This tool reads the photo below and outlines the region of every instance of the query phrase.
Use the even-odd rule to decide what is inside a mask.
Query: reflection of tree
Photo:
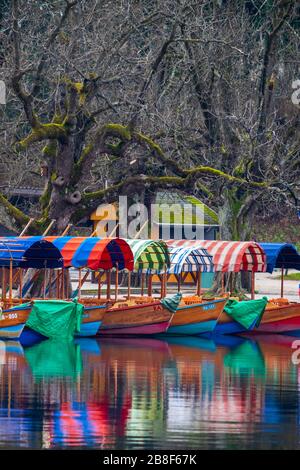
[[[29,447],[60,447],[127,448],[131,446],[143,448],[157,448],[172,445],[182,448],[208,447],[219,448],[267,447],[279,442],[288,447],[296,446],[299,406],[297,392],[297,369],[291,364],[291,340],[277,339],[277,344],[263,338],[258,342],[242,342],[233,348],[220,346],[213,350],[207,350],[187,340],[167,343],[157,340],[143,343],[132,340],[120,341],[106,340],[101,343],[101,352],[82,351],[82,375],[77,377],[55,375],[35,378],[21,351],[11,351],[5,355],[0,366],[0,405],[2,411],[0,425],[0,439],[4,446],[8,439],[12,441],[21,439],[20,444]]]

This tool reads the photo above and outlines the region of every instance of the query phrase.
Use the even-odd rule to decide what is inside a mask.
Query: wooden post
[[[78,299],[82,298],[81,297],[81,293],[82,279],[82,268],[79,268],[79,275],[78,290]]]
[[[137,239],[138,237],[142,232],[148,223],[148,219],[147,219],[142,226],[138,232],[135,236],[134,239]]]
[[[110,268],[107,272],[107,300],[110,300],[111,288],[111,272]]]
[[[72,226],[72,224],[68,224],[64,231],[63,232],[60,236],[63,237],[61,236],[66,236]]]
[[[70,279],[69,268],[65,268],[64,272],[65,276],[64,287],[65,300],[68,300],[70,296],[69,287]]]
[[[253,271],[251,271],[251,299],[254,300],[255,296],[255,272]]]
[[[52,298],[52,293],[53,287],[52,285],[53,271],[51,268],[49,271],[49,290],[48,294],[49,298]]]
[[[144,294],[144,288],[145,274],[146,273],[142,272],[141,277],[141,295],[143,298]]]
[[[150,273],[148,277],[148,297],[152,297],[152,274]]]
[[[201,296],[201,284],[202,272],[200,271],[198,271],[197,276],[197,296]]]
[[[167,272],[166,265],[164,266],[163,281],[163,297],[165,297],[167,292]]]
[[[13,261],[11,258],[10,262],[9,271],[9,299],[10,305],[12,302],[12,298],[13,280]]]
[[[130,300],[131,294],[131,271],[128,271],[128,300]]]
[[[21,232],[19,236],[20,237],[22,237],[26,232],[34,220],[34,218],[30,218],[30,219],[24,228]]]
[[[119,278],[119,274],[118,263],[116,263],[116,267],[115,282],[115,301],[117,302],[118,297],[118,293],[119,283],[118,284]]]
[[[282,266],[281,271],[281,298],[283,298],[284,288],[284,269]]]
[[[102,272],[101,274],[99,270],[98,272],[98,300],[100,300],[101,296],[101,282]]]
[[[116,224],[114,228],[108,236],[107,238],[112,238],[115,234],[119,226],[119,222],[118,224]]]
[[[221,272],[221,289],[223,295],[224,293],[224,272]]]
[[[19,289],[20,303],[22,303],[22,298],[23,282],[23,269],[21,268],[19,268]]]
[[[6,274],[5,269],[6,268],[2,267],[2,302],[6,301],[5,300],[6,294]]]
[[[60,270],[58,270],[56,280],[56,296],[59,300],[60,298]]]

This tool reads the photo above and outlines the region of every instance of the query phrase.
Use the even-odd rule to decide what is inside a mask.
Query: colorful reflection
[[[300,375],[298,367],[291,362],[293,338],[282,336],[261,336],[257,338],[223,338],[213,339],[195,338],[145,339],[107,338],[99,340],[79,339],[74,342],[54,342],[49,340],[24,349],[16,342],[0,342],[0,448],[36,448],[155,449],[170,448],[174,449],[217,448],[221,449],[242,448],[299,448],[299,393]]]

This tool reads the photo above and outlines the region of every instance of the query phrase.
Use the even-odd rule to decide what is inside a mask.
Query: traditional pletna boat
[[[224,283],[224,273],[237,273],[243,271],[247,271],[251,272],[252,286],[252,298],[254,298],[254,276],[255,272],[264,272],[266,269],[266,256],[262,247],[255,242],[220,241],[212,240],[168,240],[168,245],[176,247],[198,248],[200,247],[207,250],[210,255],[212,255],[212,259],[214,266],[214,271],[222,273],[222,289],[224,290],[223,281]],[[242,324],[235,320],[223,310],[213,331],[214,335],[232,334],[236,334],[255,329],[256,320],[246,329]]]
[[[96,336],[99,330],[108,305],[107,304],[110,300],[111,271],[114,267],[116,271],[125,269],[130,270],[133,268],[133,256],[130,248],[125,240],[117,238],[109,239],[110,238],[103,239],[96,237],[47,236],[45,239],[50,242],[60,251],[63,261],[63,267],[54,279],[49,281],[48,290],[50,298],[67,299],[78,297],[78,301],[84,305],[84,311],[82,317],[80,332],[75,335],[79,337],[89,337]],[[98,298],[82,298],[81,291],[83,285],[92,270],[98,274]],[[73,292],[69,292],[69,268],[77,268],[79,277],[78,288]],[[101,276],[106,272],[107,280],[107,299],[101,298]],[[31,237],[31,239],[40,239],[43,237]],[[82,276],[84,269],[86,273]],[[31,288],[28,284],[27,288]]]
[[[79,275],[79,280],[78,287],[71,297],[78,296],[78,301],[84,305],[84,310],[81,330],[79,336],[85,336],[90,337],[98,334],[108,307],[108,304],[112,302],[111,295],[111,273],[114,268],[115,274],[117,280],[119,271],[126,270],[129,272],[133,269],[133,255],[129,246],[125,240],[120,238],[79,237],[78,237],[46,237],[56,246],[60,249],[64,260],[64,269],[72,267],[78,269]],[[92,271],[98,274],[98,298],[82,297],[81,290],[84,282]],[[107,280],[107,299],[101,298],[101,278],[105,272]],[[82,278],[82,269],[87,269]],[[116,286],[116,297],[118,288]],[[62,291],[62,295],[66,294]]]
[[[197,335],[211,333],[213,332],[221,315],[227,299],[219,299],[207,301],[202,300],[201,295],[201,280],[202,272],[213,272],[214,268],[212,256],[208,253],[206,249],[201,247],[185,247],[177,248],[171,245],[169,240],[168,245],[170,256],[170,267],[168,270],[168,276],[173,275],[176,277],[179,293],[181,289],[181,281],[183,273],[195,273],[197,280],[197,288],[196,295],[191,297],[184,297],[172,319],[171,324],[166,334],[179,335]]]
[[[144,288],[145,274],[149,275],[154,272],[162,272],[163,280],[162,279],[161,297],[164,298],[164,282],[167,270],[170,265],[170,260],[167,246],[163,241],[155,240],[126,240],[132,251],[134,258],[134,269],[141,277],[141,290],[142,296],[137,298],[131,295],[131,276],[129,271],[128,276],[128,294],[126,299],[120,302],[116,302],[113,306],[106,311],[99,331],[99,335],[152,335],[166,332],[169,327],[175,311],[178,306],[181,296],[175,298],[173,308],[169,308],[168,302],[172,303],[172,299],[168,300],[155,300],[151,298],[151,285],[148,285],[148,291],[149,297],[144,297]]]
[[[96,334],[105,335],[111,334],[116,335],[143,335],[163,332],[168,328],[173,312],[168,310],[160,301],[136,301],[130,296],[130,274],[134,264],[134,256],[127,241],[119,238],[109,239],[101,239],[97,237],[86,238],[82,237],[45,237],[50,241],[60,250],[64,260],[64,270],[71,267],[78,269],[79,273],[79,282],[78,287],[72,296],[77,295],[79,300],[84,306],[84,316],[80,336],[92,336]],[[145,269],[156,269],[169,263],[169,256],[167,248],[163,242],[150,240],[133,240],[136,255],[135,260],[137,269],[140,270],[142,265]],[[95,271],[98,276],[98,298],[82,297],[81,292],[82,286],[91,271]],[[124,300],[118,300],[119,274],[122,270],[128,270],[128,297]],[[101,298],[101,277],[105,272],[107,283],[106,299]],[[113,297],[111,294],[111,278],[112,270],[114,270],[115,280],[115,292]],[[56,294],[62,299],[68,294],[62,285]],[[82,278],[82,268],[88,269]]]
[[[287,299],[283,299],[284,291],[284,270],[289,269],[293,269],[300,270],[300,256],[295,246],[287,243],[259,243],[267,255],[267,272],[272,273],[275,268],[281,269],[281,297],[279,298],[270,299],[266,308],[265,312],[258,328],[253,329],[255,333],[287,333],[295,335],[300,335],[300,303],[295,302],[291,302]]]

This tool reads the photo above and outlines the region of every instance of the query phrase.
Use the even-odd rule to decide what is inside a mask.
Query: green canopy
[[[164,268],[168,269],[170,266],[170,260],[168,248],[165,242],[158,240],[152,240],[128,239],[126,241],[130,247],[133,253],[134,257],[134,269],[135,271],[151,273],[152,272],[160,272],[164,270]]]
[[[241,372],[253,372],[260,375],[265,375],[265,363],[263,355],[258,345],[255,343],[249,341],[245,341],[240,345],[233,350],[226,354],[224,358],[224,366],[235,370]]]
[[[243,301],[239,301],[231,299],[228,301],[224,309],[225,312],[246,329],[249,329],[254,326],[258,327],[259,325],[268,301],[267,297],[263,297],[263,298],[255,300]]]
[[[62,341],[51,339],[40,342],[35,346],[25,349],[25,356],[35,378],[40,379],[54,377],[68,377],[75,379],[82,373],[82,361],[80,345],[76,344],[71,341]]]
[[[26,323],[26,326],[49,338],[72,339],[75,333],[80,331],[81,319],[84,310],[84,306],[75,300],[71,301],[53,300],[34,300],[29,317]]]

